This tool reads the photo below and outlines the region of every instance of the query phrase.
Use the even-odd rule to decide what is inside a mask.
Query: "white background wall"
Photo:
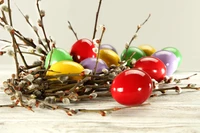
[[[143,44],[149,44],[153,46],[158,50],[168,46],[173,46],[179,49],[183,56],[183,61],[179,69],[180,70],[200,70],[200,64],[199,62],[200,58],[199,54],[200,44],[200,0],[103,0],[102,6],[99,19],[99,24],[105,24],[107,30],[103,39],[103,43],[109,43],[116,47],[119,53],[124,49],[124,44],[130,40],[136,29],[136,26],[145,20],[150,12],[152,16],[146,25],[140,31],[138,39],[132,43],[136,46]],[[98,4],[98,0],[42,0],[40,7],[46,11],[46,16],[44,20],[48,35],[55,38],[58,46],[64,48],[69,51],[71,46],[75,40],[74,36],[68,28],[67,21],[70,20],[75,30],[77,31],[79,38],[85,37],[92,38],[94,22],[96,12]],[[25,14],[29,14],[32,21],[35,25],[39,16],[36,11],[35,0],[10,0],[15,2]],[[15,28],[20,30],[24,34],[28,36],[34,37],[34,35],[12,2],[13,12],[13,16]],[[12,58],[6,56],[4,57],[0,57],[2,64],[13,64]],[[7,32],[0,28],[0,38],[5,38],[10,39]]]

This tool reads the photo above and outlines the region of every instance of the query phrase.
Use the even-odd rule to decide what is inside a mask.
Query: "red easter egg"
[[[153,79],[154,79],[159,82],[159,81],[163,80],[166,75],[166,67],[164,63],[159,59],[154,57],[144,57],[140,59],[134,64],[134,68],[136,68],[144,71],[149,74],[149,76]]]
[[[126,70],[117,75],[113,81],[110,89],[112,96],[118,103],[129,106],[135,105],[139,105],[146,101],[150,96],[152,92],[152,82],[151,78],[147,73],[143,71],[138,69],[132,68],[133,69]]]
[[[70,55],[71,55],[74,61],[79,63],[83,60],[87,58],[92,58],[90,57],[95,58],[96,56],[96,54],[94,48],[95,50],[95,46],[94,44],[91,40],[84,38],[85,39],[81,39],[74,43],[71,49]]]

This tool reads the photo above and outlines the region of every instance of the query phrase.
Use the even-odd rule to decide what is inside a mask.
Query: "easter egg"
[[[100,47],[100,49],[108,49],[112,50],[116,53],[118,54],[116,49],[114,49],[116,48],[109,44],[101,44]]]
[[[144,44],[137,47],[146,53],[145,54],[148,56],[152,56],[151,55],[156,52],[156,49],[150,45],[146,44]]]
[[[178,60],[178,65],[179,67],[182,61],[182,56],[180,52],[177,48],[173,47],[166,47],[161,50],[164,50],[169,51],[175,54]]]
[[[146,55],[142,50],[137,47],[133,46],[131,46],[130,46],[127,51],[127,49],[123,50],[122,54],[121,52],[121,61],[126,60],[124,61],[128,61],[127,64],[129,67],[132,67],[132,62],[135,62],[139,59],[146,56]]]
[[[98,58],[87,58],[80,62],[80,63],[83,67],[88,69],[92,70],[93,73],[96,65],[97,59]],[[96,73],[101,73],[103,69],[108,69],[108,67],[106,63],[101,59],[98,59],[97,68],[96,69]]]
[[[83,66],[82,66],[76,62],[72,61],[61,61],[54,63],[49,69],[49,71],[47,71],[46,76],[51,76],[63,74],[78,74],[82,72],[83,72],[84,69]],[[69,78],[76,80],[78,80],[82,78],[79,76],[74,76]]]
[[[160,51],[155,52],[152,56],[157,58],[161,60],[165,65],[167,70],[166,69],[166,74],[167,76],[171,76],[176,70],[178,66],[178,60],[177,58],[172,52],[164,50],[160,50]]]
[[[55,63],[63,60],[71,60],[72,62],[72,58],[70,54],[66,51],[60,48],[55,48],[49,52],[46,57],[45,62],[45,67],[47,70],[49,63],[49,59],[50,61],[50,66]],[[50,59],[51,57],[51,61]]]
[[[166,67],[164,63],[159,59],[154,57],[142,57],[144,58],[140,58],[134,65],[134,68],[136,68],[144,71],[149,74],[149,76],[153,79],[154,79],[159,82],[164,79],[164,78],[166,75]]]
[[[99,54],[99,58],[103,60],[107,65],[109,67],[113,64],[117,66],[118,66],[120,61],[120,57],[112,50],[108,49],[100,49]]]
[[[110,89],[112,97],[119,103],[123,105],[131,106],[134,105],[139,105],[146,101],[150,96],[152,92],[153,87],[152,86],[152,82],[151,78],[147,73],[143,71],[138,69],[132,68],[133,69],[126,70],[117,75],[113,81]]]
[[[91,40],[84,38],[85,39],[80,39],[74,43],[71,49],[70,54],[72,57],[74,61],[79,63],[83,60],[87,58],[93,57],[92,58],[96,57],[96,54],[94,48],[95,50],[95,46],[94,44]]]

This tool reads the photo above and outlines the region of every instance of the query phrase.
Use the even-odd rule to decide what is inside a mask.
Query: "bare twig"
[[[16,74],[18,80],[19,78],[19,64],[17,56],[17,52],[16,47],[17,47],[15,42],[14,33],[13,35],[10,31],[10,34],[12,38],[13,47],[14,53],[14,57],[16,68]],[[8,0],[8,4],[9,14],[10,26],[14,25],[12,23],[11,9],[10,6],[10,0]]]
[[[96,43],[98,44],[98,51],[96,59],[96,63],[94,69],[94,75],[96,75],[96,70],[98,66],[99,57],[100,53],[100,48],[102,39],[105,32],[105,26],[102,27],[102,31],[99,41],[98,39]]]
[[[80,81],[69,90],[68,93],[73,92],[75,91],[77,87],[78,87],[82,84],[92,79],[90,78],[92,77],[86,77]]]
[[[187,77],[178,79],[179,80],[188,80],[192,77],[197,75],[197,73],[196,73],[194,74],[193,74]]]
[[[151,14],[149,14],[147,18],[142,24],[138,25],[135,33],[129,42],[126,47],[126,50],[123,56],[123,59],[127,58],[126,57],[127,52],[133,40],[135,40],[137,38],[137,34],[143,25],[148,21],[151,16]]]
[[[28,24],[33,30],[36,35],[41,43],[41,44],[44,48],[46,51],[47,53],[48,51],[46,47],[45,47],[41,39],[41,36],[40,38],[38,31],[37,33],[37,29],[36,31],[33,26],[30,22],[29,19],[27,19],[23,12],[21,10],[17,5],[16,2],[15,4],[17,8],[21,14],[25,19]]]
[[[70,22],[71,21],[68,21],[69,27],[68,25],[69,28],[73,33],[77,40],[78,40],[78,38],[77,34],[74,30]]]
[[[4,39],[0,39],[1,42],[12,43],[12,42]]]
[[[95,110],[89,109],[78,109],[79,112],[90,113],[99,113],[103,116],[107,116],[105,115],[108,114],[114,111],[116,111],[128,108],[136,107],[150,105],[150,103],[144,103],[144,104],[132,106],[118,107],[107,109],[93,109]]]
[[[41,12],[39,4],[39,0],[37,0],[36,3],[37,9],[40,17],[41,23],[41,27],[46,41],[47,45],[49,49],[50,50],[51,50],[49,41],[47,37],[46,33],[43,22],[43,15],[42,17]]]
[[[52,48],[50,55],[49,62],[48,63],[47,70],[51,67],[51,63],[52,57],[54,50],[54,48]]]
[[[196,86],[192,84],[188,84],[188,85],[182,87],[176,86],[164,88],[154,89],[153,92],[158,92],[158,91],[162,92],[168,90],[175,90],[175,91],[180,88],[181,89],[189,89],[196,90],[200,90],[200,87],[194,87]]]
[[[102,0],[99,0],[99,3],[98,8],[96,14],[95,22],[93,35],[92,40],[94,39],[96,35],[97,27],[98,19],[101,6]]]

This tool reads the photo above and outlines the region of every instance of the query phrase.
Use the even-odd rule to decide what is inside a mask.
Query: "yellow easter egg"
[[[67,60],[63,61],[60,61],[52,65],[49,69],[49,71],[47,71],[46,76],[53,76],[63,74],[76,74],[81,73],[84,69],[81,65],[76,62],[72,61],[68,61]],[[81,76],[70,76],[72,77],[68,77],[74,80],[78,80],[82,78]]]
[[[118,66],[120,61],[120,57],[117,55],[119,54],[117,54],[113,51],[109,49],[100,49],[99,58],[103,60],[107,65],[109,67],[113,64],[117,66]]]
[[[152,56],[151,55],[156,52],[156,49],[150,45],[146,44],[144,44],[137,47],[146,53],[145,54],[148,56]]]

